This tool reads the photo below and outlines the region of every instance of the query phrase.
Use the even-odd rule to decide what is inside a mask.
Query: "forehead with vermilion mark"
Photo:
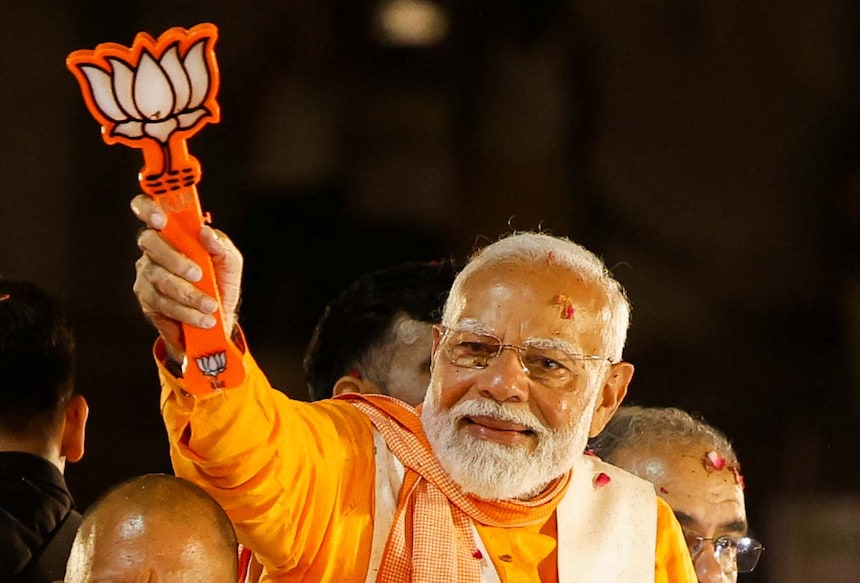
[[[457,308],[451,315],[453,325],[466,318],[486,325],[492,333],[501,337],[507,342],[519,342],[528,338],[565,338],[574,342],[579,350],[592,354],[602,351],[600,326],[607,318],[608,310],[605,295],[598,285],[584,281],[567,269],[554,265],[536,266],[503,263],[489,266],[470,275],[463,285]]]
[[[682,446],[674,444],[666,446],[656,445],[619,451],[612,459],[613,463],[653,483],[659,495],[679,514],[684,516],[688,526],[702,536],[730,534],[740,534],[739,530],[745,529],[746,517],[743,489],[728,466],[717,470],[704,462],[710,449],[704,445]]]

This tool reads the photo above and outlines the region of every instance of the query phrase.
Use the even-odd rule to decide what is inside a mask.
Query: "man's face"
[[[72,583],[196,583],[200,581],[235,582],[235,576],[230,566],[219,560],[210,549],[215,543],[215,535],[205,529],[192,533],[180,525],[155,517],[129,513],[118,522],[112,520],[110,524],[90,525],[79,532],[70,556],[65,582]]]
[[[453,365],[446,350],[446,335],[437,332],[434,346],[433,373],[422,416],[428,438],[443,466],[466,491],[485,498],[532,497],[554,478],[567,471],[584,448],[591,426],[592,416],[610,365],[605,361],[578,361],[567,383],[560,386],[537,381],[526,369],[516,350],[504,350],[481,369]],[[568,271],[552,265],[538,270],[504,264],[475,273],[465,282],[452,329],[483,330],[509,345],[563,346],[569,354],[601,355],[604,350],[598,322],[606,320],[602,294],[592,287],[586,287]],[[564,309],[567,301],[573,307],[572,314]]]
[[[402,317],[394,325],[395,341],[392,346],[392,351],[387,382],[387,390],[390,395],[398,398],[414,406],[423,403],[430,377],[430,361],[433,338],[432,324]]]
[[[617,465],[630,470],[654,484],[658,494],[670,505],[683,527],[689,543],[696,543],[696,537],[715,538],[723,536],[740,537],[746,535],[747,525],[743,489],[737,482],[734,472],[728,466],[718,470],[706,461],[707,447],[702,445],[678,448],[666,447],[655,447],[646,452],[631,450],[618,452],[612,461]],[[711,541],[703,541],[700,552],[692,558],[700,583],[733,583],[737,581],[737,573],[731,567],[725,573],[714,554],[714,547]]]

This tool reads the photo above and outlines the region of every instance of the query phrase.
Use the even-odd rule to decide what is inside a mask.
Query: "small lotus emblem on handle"
[[[195,358],[196,364],[204,376],[216,377],[226,370],[226,352],[222,351],[219,352]]]

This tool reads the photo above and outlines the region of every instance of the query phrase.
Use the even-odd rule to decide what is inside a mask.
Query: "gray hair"
[[[534,232],[515,232],[477,251],[454,281],[443,313],[442,324],[452,327],[454,315],[463,306],[462,287],[469,277],[491,265],[508,263],[534,266],[538,268],[546,266],[549,261],[570,271],[586,282],[596,284],[602,291],[605,297],[605,307],[599,317],[604,326],[601,334],[606,356],[615,363],[621,360],[630,320],[630,305],[622,285],[613,278],[603,261],[592,252],[567,238]]]
[[[739,470],[740,465],[733,447],[724,433],[703,420],[677,408],[667,407],[622,406],[599,435],[592,440],[590,446],[598,456],[608,462],[612,463],[617,454],[623,451],[638,450],[669,443],[673,446],[704,445],[706,449],[719,452],[726,460],[727,464]]]

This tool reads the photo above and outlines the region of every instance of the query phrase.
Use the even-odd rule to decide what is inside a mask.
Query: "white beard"
[[[542,492],[551,481],[568,471],[583,452],[587,442],[590,420],[576,418],[568,428],[551,429],[542,424],[535,415],[522,406],[504,405],[490,399],[475,399],[458,403],[448,411],[440,410],[437,392],[431,384],[421,412],[422,423],[429,442],[439,462],[450,476],[465,492],[486,500],[503,499],[530,499]],[[537,442],[533,452],[528,445],[504,445],[475,437],[463,428],[461,420],[469,416],[486,416],[526,426],[534,432]]]

